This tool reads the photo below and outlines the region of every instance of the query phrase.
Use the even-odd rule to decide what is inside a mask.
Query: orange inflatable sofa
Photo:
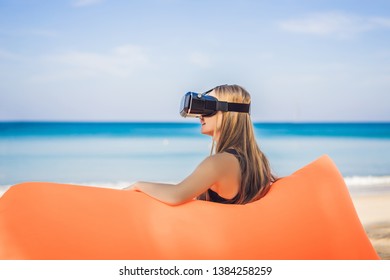
[[[357,215],[343,178],[330,158],[325,155],[294,173],[277,181],[266,196],[261,200],[244,205],[226,205],[202,201],[194,201],[178,206],[170,206],[162,203],[139,192],[50,183],[25,183],[12,186],[0,199],[0,259],[77,260],[84,259],[136,259],[140,260],[155,259],[197,259],[201,260],[220,259],[285,259],[379,259],[378,255],[372,246]]]

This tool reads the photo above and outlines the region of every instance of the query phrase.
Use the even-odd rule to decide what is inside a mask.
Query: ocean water
[[[211,138],[200,133],[200,124],[189,120],[189,123],[79,123],[33,122],[0,122],[0,195],[10,186],[18,183],[30,181],[45,181],[117,188],[122,188],[136,181],[178,182],[187,177],[203,159],[210,154]],[[390,192],[390,123],[255,123],[256,138],[261,149],[268,157],[274,172],[277,176],[287,176],[324,154],[328,154],[335,162],[345,179],[351,193],[382,192]]]

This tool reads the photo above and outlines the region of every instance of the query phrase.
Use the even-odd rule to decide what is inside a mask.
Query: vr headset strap
[[[234,103],[228,103],[228,111],[241,112],[245,113],[249,113],[250,111],[250,104]]]
[[[216,108],[216,110],[221,111],[227,111],[238,112],[249,113],[250,109],[250,104],[236,103],[232,103],[220,101],[217,101]]]

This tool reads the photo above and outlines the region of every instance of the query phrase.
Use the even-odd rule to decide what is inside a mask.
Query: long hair
[[[241,170],[241,180],[239,190],[236,196],[225,203],[234,204],[245,204],[259,199],[266,195],[271,185],[277,178],[272,174],[269,162],[258,146],[256,141],[252,122],[248,113],[228,112],[222,112],[222,119],[220,127],[216,127],[215,132],[219,132],[219,138],[214,147],[214,139],[211,154],[215,148],[215,153],[221,153],[229,149],[233,149],[237,152]],[[223,101],[249,104],[251,101],[250,94],[243,88],[237,85],[222,85],[214,89],[216,97],[219,101]],[[206,200],[210,200],[207,191],[197,199]]]

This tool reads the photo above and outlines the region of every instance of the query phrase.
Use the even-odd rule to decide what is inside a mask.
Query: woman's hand
[[[237,159],[232,155],[225,153],[220,153],[206,158],[194,171],[194,172],[181,182],[177,184],[170,184],[147,182],[137,182],[124,189],[129,190],[133,190],[142,192],[169,205],[176,205],[184,203],[193,199],[214,185],[226,179],[227,174],[233,174],[239,170],[239,164]]]

